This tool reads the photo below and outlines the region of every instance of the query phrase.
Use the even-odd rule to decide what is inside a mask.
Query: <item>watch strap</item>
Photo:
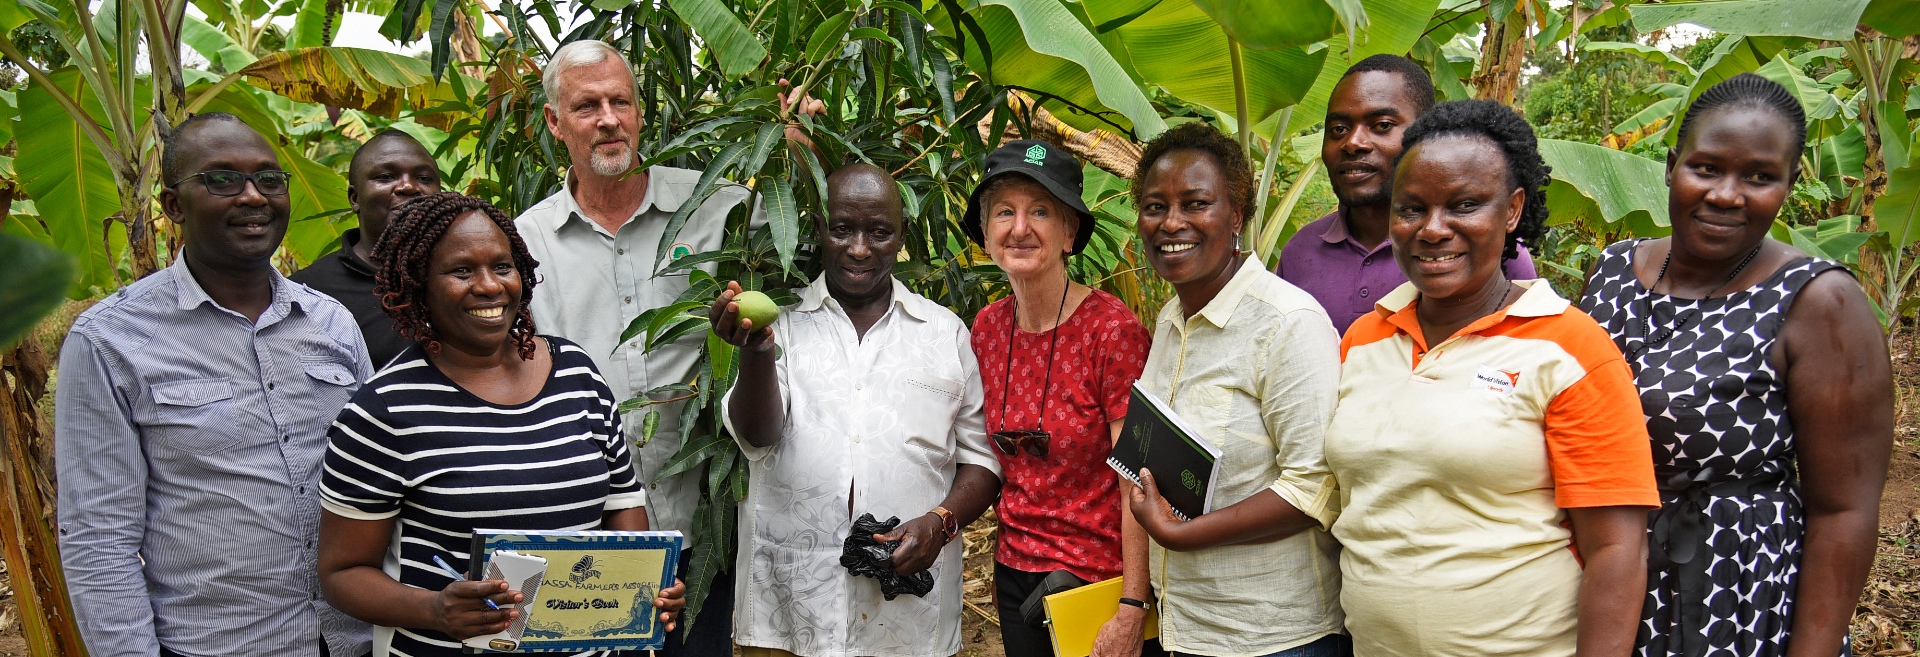
[[[1144,601],[1125,597],[1120,597],[1118,603],[1124,605],[1133,606],[1145,610],[1150,610],[1150,604]]]
[[[956,514],[942,506],[937,506],[928,513],[938,516],[942,523],[942,529],[946,542],[951,543],[958,535],[960,529]]]

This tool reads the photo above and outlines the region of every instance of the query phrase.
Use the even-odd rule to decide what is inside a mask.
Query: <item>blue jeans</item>
[[[1262,657],[1350,657],[1352,653],[1351,638],[1343,634],[1331,634],[1310,643],[1270,654]],[[1184,653],[1169,653],[1178,657],[1199,657]]]

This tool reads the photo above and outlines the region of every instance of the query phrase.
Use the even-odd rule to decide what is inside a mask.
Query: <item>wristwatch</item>
[[[1151,610],[1151,604],[1145,601],[1124,597],[1120,597],[1118,602],[1123,605],[1133,606],[1145,610]]]
[[[942,506],[937,506],[928,513],[938,516],[942,523],[942,529],[946,543],[950,543],[958,536],[960,529],[957,517],[954,513]]]

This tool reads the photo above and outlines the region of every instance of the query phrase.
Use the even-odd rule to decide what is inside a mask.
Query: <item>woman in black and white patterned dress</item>
[[[1797,99],[1778,84],[1748,73],[1711,87],[1687,111],[1667,167],[1673,237],[1615,243],[1597,263],[1580,306],[1610,331],[1637,375],[1664,503],[1649,519],[1651,563],[1637,651],[1646,656],[1828,657],[1846,653],[1848,625],[1874,553],[1879,498],[1887,470],[1893,419],[1890,363],[1884,339],[1864,292],[1841,266],[1767,237],[1779,209],[1791,191],[1804,141],[1804,115]]]

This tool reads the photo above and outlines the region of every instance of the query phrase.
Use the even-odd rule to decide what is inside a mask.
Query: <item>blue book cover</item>
[[[494,551],[503,550],[547,559],[547,575],[535,586],[522,587],[538,590],[525,616],[525,630],[513,652],[541,653],[604,650],[660,650],[667,637],[652,602],[661,589],[672,586],[684,537],[679,532],[475,530],[473,537],[470,578],[479,579],[479,569]],[[495,652],[468,648],[467,652]]]

